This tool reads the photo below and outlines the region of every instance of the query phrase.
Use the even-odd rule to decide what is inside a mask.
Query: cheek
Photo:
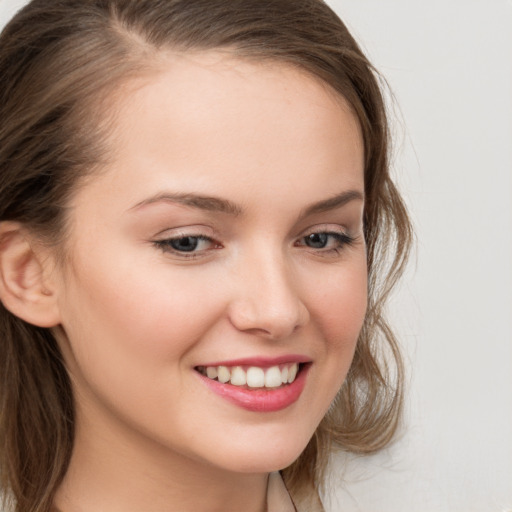
[[[147,265],[144,269],[117,260],[116,265],[108,265],[96,260],[97,265],[83,265],[76,274],[65,301],[66,312],[64,326],[68,338],[64,342],[64,355],[70,371],[81,410],[88,411],[81,421],[90,422],[104,417],[103,411],[110,411],[138,430],[151,432],[162,440],[175,436],[178,440],[188,429],[180,429],[175,420],[178,414],[186,418],[195,416],[194,401],[190,399],[190,371],[194,352],[223,311],[223,298],[219,296],[218,287],[205,285],[205,275],[193,280],[191,273],[169,272],[166,266]]]
[[[317,318],[327,343],[334,349],[339,345],[341,349],[345,345],[355,345],[366,313],[367,305],[367,278],[366,261],[361,259],[350,264],[330,274],[325,280],[325,286],[311,297],[309,308],[313,316]]]
[[[217,296],[218,292],[215,287],[206,285],[203,277],[191,278],[191,273],[162,272],[162,267],[149,264],[144,268],[117,260],[115,266],[104,263],[93,265],[83,264],[73,277],[73,285],[67,287],[67,293],[63,301],[63,324],[76,359],[83,364],[88,364],[95,373],[117,368],[131,371],[142,376],[143,372],[160,368],[165,369],[165,365],[180,363],[203,335],[218,318],[223,306],[222,298]],[[98,263],[102,259],[90,260]]]
[[[359,335],[363,324],[367,308],[367,274],[365,258],[361,258],[331,274],[322,292],[311,297],[309,310],[319,332],[317,343],[323,346],[318,346],[319,360],[319,365],[322,369],[321,374],[317,375],[319,388],[324,390],[321,401],[319,395],[315,398],[323,403],[322,407],[326,409],[342,385],[351,364]]]

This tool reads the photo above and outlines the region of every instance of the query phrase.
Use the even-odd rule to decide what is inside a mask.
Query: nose
[[[228,313],[231,322],[238,330],[274,340],[284,339],[308,322],[310,317],[308,309],[301,298],[296,281],[291,270],[282,257],[267,255],[262,258],[253,258],[250,262],[246,262],[242,271],[233,271],[236,275],[236,282],[234,294],[229,306]]]

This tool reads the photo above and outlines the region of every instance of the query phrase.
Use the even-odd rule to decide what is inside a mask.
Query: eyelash
[[[309,247],[316,250],[322,254],[332,255],[333,254],[338,254],[342,251],[344,247],[352,245],[355,241],[355,238],[344,232],[330,231],[316,231],[308,234],[300,238],[301,241],[304,241],[309,238],[313,236],[317,236],[322,235],[333,238],[336,243],[336,246],[332,248],[328,249],[323,248],[314,248],[304,243],[295,245]]]
[[[196,240],[198,243],[203,242],[208,242],[219,247],[220,245],[215,242],[211,237],[205,235],[195,234],[193,235],[181,234],[175,237],[153,241],[154,245],[165,253],[170,253],[178,256],[184,259],[192,259],[200,257],[204,254],[205,251],[196,251],[195,249],[190,251],[180,251],[174,248],[172,244],[181,240],[190,239]]]
[[[321,254],[330,255],[336,255],[340,253],[344,247],[352,245],[356,239],[345,232],[327,231],[314,231],[300,238],[294,245],[300,247],[307,247]],[[196,247],[189,251],[181,251],[176,249],[172,244],[181,240],[190,239],[196,240],[197,244],[201,242],[208,242],[216,248],[222,247],[215,240],[208,236],[199,234],[195,235],[181,234],[175,237],[154,241],[153,244],[165,253],[170,253],[178,256],[183,259],[194,259],[203,256],[205,252],[212,249],[207,249],[200,251],[196,251]],[[316,235],[323,235],[331,238],[335,240],[336,246],[330,249],[320,248],[315,248],[307,245],[306,239]],[[327,240],[326,245],[329,245]]]

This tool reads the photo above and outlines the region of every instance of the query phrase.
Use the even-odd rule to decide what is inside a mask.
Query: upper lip
[[[210,362],[199,365],[198,366],[210,367],[223,366],[233,367],[236,366],[247,366],[270,367],[288,363],[310,363],[312,359],[304,355],[296,354],[281,355],[283,356],[272,357],[260,356],[226,360]]]

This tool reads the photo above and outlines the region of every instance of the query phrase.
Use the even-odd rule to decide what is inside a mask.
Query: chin
[[[262,453],[247,457],[243,460],[234,460],[230,461],[229,466],[225,469],[238,473],[256,474],[263,473],[270,473],[281,470],[291,465],[299,456],[302,452],[302,450],[291,454],[280,454],[276,455],[262,454]]]
[[[283,436],[274,435],[266,439],[260,437],[251,441],[242,441],[232,444],[229,448],[229,456],[224,456],[224,464],[227,469],[235,472],[246,473],[268,473],[284,469],[289,466],[298,458],[305,448],[312,435],[300,435],[296,430],[292,436],[288,430],[287,435]]]

